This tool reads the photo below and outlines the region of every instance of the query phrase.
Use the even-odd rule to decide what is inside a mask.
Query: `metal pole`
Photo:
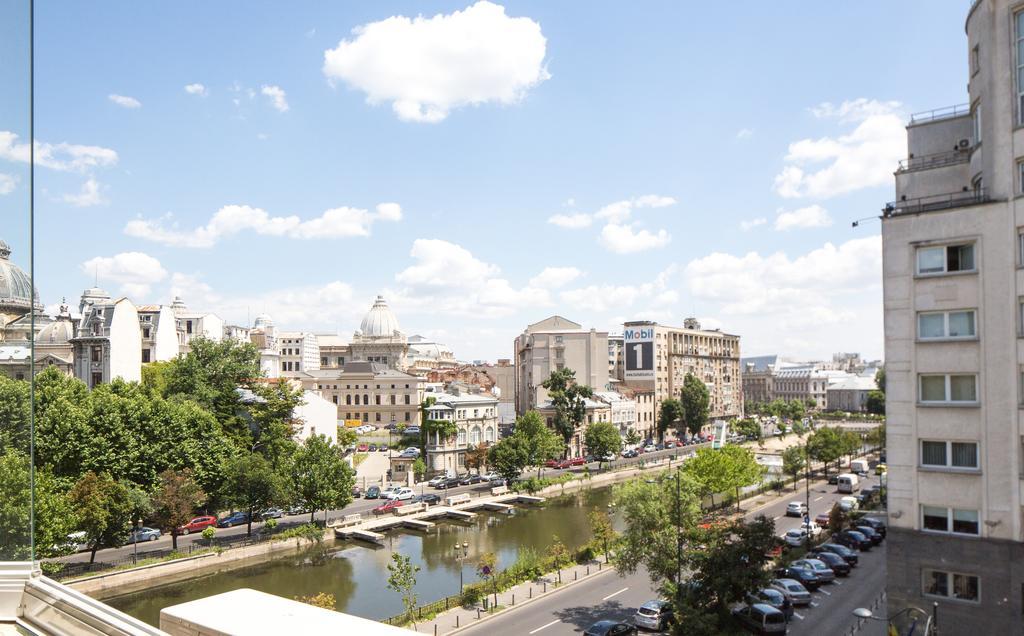
[[[682,547],[681,524],[681,493],[680,468],[676,468],[676,517],[677,551],[677,574],[676,579],[677,597],[680,601],[682,597],[681,571],[682,569]]]
[[[806,443],[804,444],[805,462],[805,498],[806,514],[805,516],[808,521],[806,531],[806,539],[807,549],[810,549],[811,536],[809,520],[811,520],[809,502],[810,504],[809,491],[810,463],[808,449]]]
[[[938,602],[933,602],[931,621],[932,636],[937,636],[939,632],[938,631],[938,620],[937,616],[938,610]]]

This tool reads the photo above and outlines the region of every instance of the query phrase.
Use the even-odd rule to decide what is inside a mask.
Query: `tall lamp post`
[[[137,550],[138,536],[141,529],[143,520],[140,517],[137,522],[133,523],[133,548],[134,552],[133,559],[133,563],[137,563],[137,557],[138,555]]]
[[[468,556],[468,542],[464,542],[460,544],[456,543],[453,547],[453,552],[456,559],[459,564],[460,580],[460,595],[463,591],[464,587],[464,561]]]
[[[852,613],[859,618],[881,621],[888,623],[905,613],[916,612],[920,614],[922,618],[926,618],[925,629],[924,627],[923,636],[938,636],[938,621],[937,617],[938,603],[933,601],[931,614],[920,607],[910,606],[888,617],[883,617],[875,616],[870,609],[864,608],[855,608]]]

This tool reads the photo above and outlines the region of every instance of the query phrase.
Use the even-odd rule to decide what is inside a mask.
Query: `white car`
[[[807,544],[807,531],[801,528],[793,529],[786,532],[783,536],[783,538],[787,545],[794,547],[800,547]]]
[[[803,517],[807,512],[807,507],[805,503],[800,501],[792,501],[787,505],[786,516]]]
[[[812,521],[810,522],[801,524],[800,529],[810,533],[811,537],[816,537],[820,535],[822,531],[822,528]]]
[[[843,511],[848,512],[853,511],[858,509],[859,505],[856,497],[850,496],[845,496],[840,499],[839,502],[840,507]]]
[[[396,487],[395,489],[385,493],[383,497],[389,500],[398,500],[405,501],[410,500],[415,496],[415,492],[410,487]]]

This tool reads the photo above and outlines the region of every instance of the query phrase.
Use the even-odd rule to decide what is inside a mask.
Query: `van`
[[[855,459],[850,462],[850,472],[860,475],[866,475],[869,470],[869,466],[867,460],[861,459]]]
[[[860,489],[859,478],[856,474],[849,473],[838,475],[837,487],[837,491],[841,493],[852,493]]]

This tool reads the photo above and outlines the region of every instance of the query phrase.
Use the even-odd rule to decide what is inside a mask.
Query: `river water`
[[[314,595],[324,592],[335,595],[337,610],[372,619],[382,619],[402,612],[400,596],[386,587],[387,567],[393,551],[410,556],[413,564],[420,566],[416,589],[421,605],[458,593],[460,584],[460,564],[453,556],[453,545],[469,543],[468,555],[461,570],[466,583],[476,581],[475,564],[481,553],[495,552],[501,570],[514,562],[520,547],[532,547],[542,554],[557,536],[567,547],[576,548],[592,538],[587,515],[593,509],[606,509],[611,499],[611,488],[605,487],[551,499],[540,507],[515,507],[513,514],[480,512],[474,520],[466,523],[442,522],[426,533],[391,530],[383,548],[345,542],[334,542],[296,554],[244,567],[201,574],[190,580],[152,588],[146,591],[103,600],[114,607],[155,626],[159,624],[159,611],[165,607],[240,588],[251,588],[290,598]]]

